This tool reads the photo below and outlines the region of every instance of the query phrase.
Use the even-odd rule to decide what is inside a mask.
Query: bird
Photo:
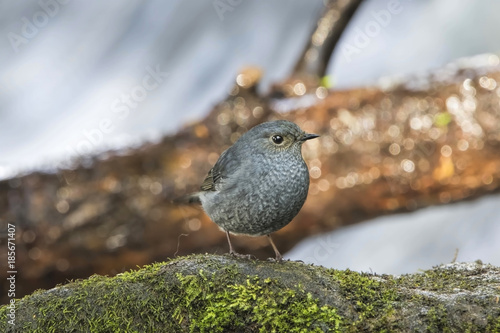
[[[199,191],[181,198],[176,202],[200,203],[206,213],[215,224],[226,233],[230,254],[239,257],[247,257],[236,252],[232,246],[230,234],[240,234],[254,236],[267,236],[275,254],[275,260],[279,262],[283,259],[270,234],[288,225],[301,209],[307,197],[309,185],[309,172],[301,152],[302,144],[308,140],[319,137],[319,135],[306,133],[295,123],[285,120],[276,120],[258,124],[242,135],[235,143],[222,153],[203,181]]]

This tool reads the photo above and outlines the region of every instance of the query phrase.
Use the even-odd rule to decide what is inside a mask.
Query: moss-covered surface
[[[406,332],[410,331],[433,332],[500,332],[500,269],[479,263],[445,265],[421,273],[396,277],[335,270],[293,262],[277,263],[239,259],[228,256],[206,255],[195,255],[176,259],[165,263],[158,263],[112,277],[94,276],[88,279],[72,282],[47,291],[38,291],[17,301],[15,327],[7,323],[7,306],[0,307],[0,331],[37,332],[317,332],[327,331],[336,332],[382,331]]]

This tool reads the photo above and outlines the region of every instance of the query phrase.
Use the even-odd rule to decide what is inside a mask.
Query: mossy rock
[[[112,277],[96,276],[62,285],[47,291],[39,291],[16,301],[15,326],[8,323],[10,310],[7,306],[0,307],[0,331],[35,332],[321,332],[327,331],[336,332],[382,331],[391,332],[500,332],[500,268],[478,263],[457,263],[440,266],[430,270],[398,277],[336,270],[294,262],[271,262],[233,258],[228,255],[193,255],[172,260],[166,263],[158,263]]]

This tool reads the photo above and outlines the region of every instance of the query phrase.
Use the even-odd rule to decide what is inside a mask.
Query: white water
[[[213,105],[226,96],[238,71],[245,65],[257,65],[264,69],[263,90],[270,84],[286,77],[300,53],[322,7],[322,1],[243,1],[223,13],[215,9],[214,3],[239,3],[225,0],[207,1],[84,1],[41,0],[37,1],[0,1],[0,157],[0,179],[8,177],[23,169],[53,168],[58,162],[65,161],[72,155],[137,144],[146,140],[156,140],[164,134],[173,133],[188,121],[199,119],[208,113]],[[500,3],[450,0],[414,1],[401,0],[396,14],[381,16],[382,11],[389,11],[389,0],[372,0],[363,4],[348,28],[334,56],[330,70],[337,88],[374,84],[381,76],[410,73],[440,66],[458,57],[500,50],[500,22],[493,13],[500,11]],[[127,106],[121,96],[139,92],[148,74],[148,69],[157,68],[169,74],[155,87]],[[359,31],[371,32],[369,38],[360,44]],[[346,57],[345,49],[352,45],[359,51]],[[25,31],[26,21],[34,27]],[[13,41],[13,34],[25,39]]]
[[[436,265],[450,263],[458,252],[455,260],[468,262],[478,260],[500,266],[500,194],[486,196],[474,201],[425,208],[411,213],[380,217],[372,220],[306,239],[285,255],[288,259],[299,260],[338,269],[348,269],[359,271],[392,274],[412,273],[422,269],[428,269]]]

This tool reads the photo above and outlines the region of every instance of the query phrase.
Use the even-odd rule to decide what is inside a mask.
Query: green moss
[[[152,297],[145,286],[149,279],[156,278],[160,265],[146,266],[142,271],[124,273],[112,278],[100,276],[93,276],[86,280],[76,281],[49,291],[52,295],[47,299],[46,292],[37,292],[22,301],[22,305],[30,304],[31,313],[24,315],[24,319],[30,315],[32,320],[22,320],[23,331],[38,332],[58,332],[67,328],[83,328],[91,332],[137,332],[150,331],[159,327],[155,324],[165,319],[161,311],[157,311],[161,305],[156,297]],[[137,311],[140,311],[141,321],[137,321]]]
[[[427,313],[427,316],[429,320],[429,324],[427,326],[427,332],[434,332],[438,333],[439,332],[446,333],[451,332],[448,323],[448,319],[447,312],[444,306],[440,304],[438,306],[430,308]]]
[[[498,304],[499,268],[479,264],[460,264],[438,267],[421,273],[394,277],[328,269],[295,262],[274,263],[239,259],[228,256],[194,255],[148,266],[112,277],[95,276],[63,285],[48,291],[38,291],[17,301],[16,330],[24,332],[185,332],[279,332],[341,331],[350,332],[368,331],[387,332],[425,331],[436,332],[456,331],[465,332],[500,332],[500,308]],[[0,308],[0,332],[5,331],[7,307]]]
[[[208,279],[201,270],[198,275],[186,275],[176,274],[181,283],[183,293],[179,295],[179,305],[174,312],[174,316],[179,323],[188,326],[190,331],[210,332],[243,331],[249,324],[253,331],[266,332],[311,332],[338,331],[341,324],[341,319],[334,308],[326,305],[320,306],[310,293],[305,293],[302,288],[283,290],[277,280],[267,278],[263,282],[256,276],[247,278],[246,283],[222,285],[212,277]]]
[[[224,265],[216,261],[209,264],[216,273],[206,274],[202,269],[196,274],[168,273],[167,266],[174,266],[181,261],[190,261],[184,257],[166,263],[159,263],[145,267],[137,271],[126,272],[113,277],[93,276],[86,280],[75,281],[48,291],[38,291],[18,301],[19,307],[26,310],[17,312],[16,323],[22,326],[22,332],[56,332],[68,330],[96,332],[132,332],[183,331],[220,332],[229,330],[246,331],[276,331],[285,328],[290,332],[321,331],[336,331],[340,326],[341,320],[335,309],[327,305],[320,305],[318,300],[300,286],[289,289],[275,279],[262,279],[258,276],[242,276],[240,268],[233,265]],[[1,307],[0,316],[5,318],[7,307]],[[243,283],[235,283],[238,279]]]
[[[424,271],[419,274],[403,275],[397,280],[398,284],[406,286],[410,288],[418,288],[430,291],[436,291],[453,293],[458,287],[458,289],[470,291],[475,289],[482,284],[482,280],[478,279],[470,279],[474,276],[479,276],[485,272],[485,268],[481,264],[477,264],[476,269],[468,270],[459,270],[453,267],[445,269],[439,268]]]
[[[341,288],[341,292],[346,299],[350,301],[359,317],[351,323],[350,331],[356,331],[362,329],[373,331],[382,331],[387,327],[394,326],[395,323],[393,303],[398,297],[393,285],[392,280],[382,282],[378,281],[371,275],[364,273],[359,273],[348,270],[342,271],[331,270],[332,274],[338,281]]]
[[[500,332],[500,316],[494,316],[490,315],[489,317],[488,315],[488,324],[486,330],[488,332],[492,332],[496,333]]]

